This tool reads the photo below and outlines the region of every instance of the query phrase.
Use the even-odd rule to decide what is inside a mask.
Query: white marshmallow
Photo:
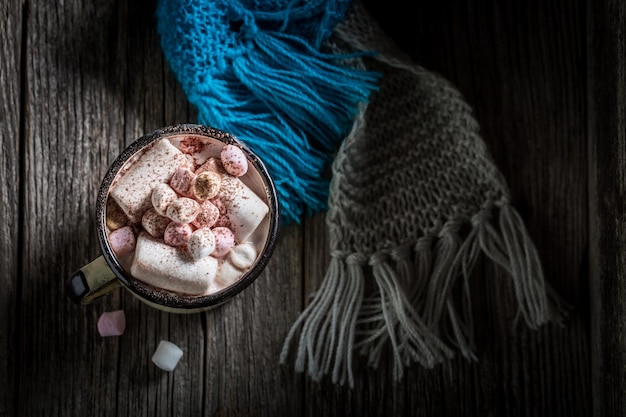
[[[183,355],[183,351],[178,346],[171,342],[163,340],[161,340],[155,352],[152,357],[152,361],[156,366],[165,371],[173,371],[176,367],[179,361]]]
[[[269,208],[261,198],[238,178],[227,175],[222,176],[222,185],[218,197],[224,205],[229,225],[235,236],[235,242],[244,242],[256,229],[269,212]]]
[[[163,216],[159,214],[155,208],[151,208],[145,212],[142,218],[142,226],[151,236],[156,237],[163,237],[165,231],[168,225],[172,221],[167,217]]]
[[[167,209],[172,202],[176,200],[178,196],[174,189],[171,188],[168,184],[164,183],[160,183],[155,186],[152,193],[151,197],[151,201],[154,208],[159,215],[165,216]]]
[[[172,202],[168,207],[166,213],[169,218],[176,222],[183,223],[188,223],[192,222],[201,211],[201,207],[198,202],[190,198],[185,197],[181,197]]]
[[[220,266],[214,281],[215,286],[221,288],[219,289],[228,287],[238,281],[242,276],[242,271],[233,265],[228,259],[224,259]]]
[[[216,244],[215,234],[208,228],[202,228],[193,232],[187,244],[188,249],[194,259],[200,259],[208,256],[215,250]]]
[[[174,292],[193,295],[201,295],[209,292],[218,268],[218,262],[215,258],[210,256],[195,260],[191,256],[187,250],[171,246],[158,239],[153,238],[145,232],[141,232],[138,237],[135,254],[130,271],[132,276],[141,281],[152,286]]]
[[[184,154],[175,147],[167,140],[158,140],[129,166],[125,172],[117,178],[110,190],[110,194],[134,225],[139,223],[144,212],[152,205],[151,198],[154,187],[160,183],[167,182],[175,171],[181,166],[187,166],[189,162]]]
[[[232,248],[229,254],[220,265],[216,276],[214,282],[223,287],[228,287],[240,279],[255,262],[257,255],[257,251],[252,243],[243,243]]]
[[[236,246],[230,251],[229,256],[230,261],[232,262],[234,266],[242,270],[245,270],[251,267],[255,261],[257,256],[257,251],[255,247],[252,243],[244,243]]]

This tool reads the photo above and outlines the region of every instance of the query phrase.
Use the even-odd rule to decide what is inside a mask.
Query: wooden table
[[[0,416],[258,416],[414,416],[526,416],[623,415],[626,410],[625,206],[626,190],[626,3],[617,0],[559,1],[476,1],[366,2],[380,22],[422,66],[440,72],[458,86],[473,107],[495,161],[508,180],[514,199],[540,252],[548,280],[574,308],[564,328],[549,325],[538,331],[510,327],[515,308],[510,285],[501,270],[486,261],[480,264],[473,286],[479,361],[471,364],[459,358],[428,371],[415,365],[398,385],[392,382],[387,360],[378,370],[360,369],[355,389],[314,382],[277,362],[283,339],[325,270],[327,251],[323,213],[283,228],[275,254],[263,275],[243,293],[216,311],[192,315],[174,315],[151,309],[121,290],[87,307],[73,305],[64,295],[64,281],[73,271],[99,254],[94,228],[94,203],[100,179],[119,151],[142,134],[172,123],[195,121],[194,115],[162,55],[155,30],[154,1],[83,1],[45,2],[6,0],[0,7],[0,178]],[[173,341],[185,351],[176,371],[166,374],[151,364],[150,358],[161,338]],[[101,312],[123,308],[129,324],[123,337],[100,338],[95,325]]]

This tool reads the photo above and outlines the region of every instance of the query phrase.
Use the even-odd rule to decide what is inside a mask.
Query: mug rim
[[[143,301],[169,310],[205,310],[226,302],[251,284],[265,268],[273,253],[278,236],[280,214],[276,188],[273,180],[261,159],[235,136],[227,132],[207,125],[186,123],[162,127],[144,135],[134,141],[121,152],[107,170],[99,188],[96,204],[96,228],[99,244],[105,261],[122,284]],[[106,206],[110,187],[120,170],[131,157],[148,145],[159,139],[179,134],[194,134],[218,140],[224,143],[238,146],[246,154],[247,158],[261,177],[267,195],[269,210],[269,231],[264,246],[252,267],[234,283],[214,293],[199,296],[179,294],[157,289],[135,278],[120,265],[109,244],[106,231]]]

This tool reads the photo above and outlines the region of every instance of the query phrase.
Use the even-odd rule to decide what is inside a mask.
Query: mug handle
[[[106,262],[103,256],[100,256],[78,270],[66,281],[65,289],[67,294],[72,301],[77,304],[87,304],[121,286],[121,283]]]

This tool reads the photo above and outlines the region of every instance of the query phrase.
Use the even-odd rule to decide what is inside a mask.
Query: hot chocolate
[[[158,290],[183,295],[200,296],[215,293],[235,283],[253,266],[263,249],[269,234],[269,208],[261,177],[248,162],[245,154],[236,143],[226,144],[218,140],[192,134],[177,134],[158,139],[129,159],[119,171],[110,187],[106,209],[106,228],[108,244],[123,268],[136,279]]]

